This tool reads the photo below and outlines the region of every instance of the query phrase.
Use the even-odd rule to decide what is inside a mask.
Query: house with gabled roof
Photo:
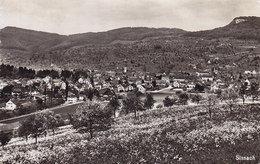
[[[190,90],[195,89],[195,83],[193,82],[189,82],[186,86],[187,90]]]
[[[13,86],[12,92],[13,93],[11,93],[13,97],[17,97],[26,96],[29,94],[29,89],[25,87],[19,86],[15,86],[14,88]]]
[[[144,93],[146,92],[146,90],[144,86],[142,85],[137,85],[137,88],[139,92]]]
[[[77,102],[78,98],[74,93],[70,92],[68,94],[67,101],[66,102],[70,104],[73,104]]]
[[[72,96],[74,97],[68,97],[67,99],[67,103],[72,104],[76,103],[78,99],[76,96]]]
[[[180,88],[181,86],[180,82],[176,81],[175,80],[172,84],[173,87],[176,88]]]
[[[125,92],[125,87],[124,89],[123,85],[119,84],[118,86],[117,84],[117,91],[120,92]]]
[[[199,77],[204,76],[209,74],[209,72],[203,71],[201,72],[196,72],[196,75]]]
[[[133,85],[127,85],[125,89],[125,91],[130,92],[128,91],[133,91],[134,89]]]
[[[162,80],[154,80],[156,81],[156,85],[160,87],[165,87],[167,85],[166,81]]]
[[[17,109],[17,107],[16,103],[15,103],[10,99],[6,104],[6,105],[5,109],[9,110],[13,110]]]
[[[161,79],[163,82],[164,80],[166,84],[170,84],[170,80],[169,76],[163,76]]]
[[[22,103],[23,103],[27,102],[23,100],[11,99],[7,102],[6,103],[5,109],[8,110],[14,110],[20,107]]]
[[[214,79],[215,78],[211,75],[205,75],[201,76],[202,81],[207,82],[212,82]]]
[[[218,84],[216,83],[218,82],[215,82],[211,84],[210,89],[211,92],[215,92],[220,89]]]
[[[99,93],[100,96],[110,96],[114,95],[113,91],[109,88],[104,88],[100,90]]]

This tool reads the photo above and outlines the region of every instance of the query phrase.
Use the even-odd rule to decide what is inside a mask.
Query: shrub
[[[165,107],[169,107],[175,104],[176,104],[177,100],[175,99],[169,98],[169,96],[165,97],[165,99],[163,101],[163,103]]]
[[[186,105],[189,98],[188,94],[186,93],[183,93],[179,94],[179,101],[182,105]]]
[[[202,96],[198,94],[194,94],[196,95],[190,95],[191,100],[192,102],[196,102],[198,105],[201,100],[202,100]]]
[[[12,136],[12,132],[5,132],[1,131],[0,134],[0,140],[3,150],[4,148],[4,146],[11,140]]]

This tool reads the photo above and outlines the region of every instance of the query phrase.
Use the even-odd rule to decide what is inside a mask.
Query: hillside
[[[13,27],[6,27],[0,31],[0,39],[1,41],[0,48],[9,49],[16,49],[24,51],[30,51],[34,49],[34,46],[38,46],[37,45],[47,41],[49,42],[53,42],[53,40],[59,40],[65,37],[65,36],[60,35],[51,33],[37,31],[29,30]]]
[[[72,45],[96,44],[107,44],[112,43],[116,41],[140,41],[147,38],[157,37],[170,36],[177,36],[185,33],[186,32],[180,29],[159,28],[158,29],[154,28],[138,27],[129,28],[131,27],[125,27],[127,28],[123,28],[112,30],[105,32],[91,33],[87,33],[71,35],[69,36],[67,41],[70,41]]]
[[[159,29],[151,28],[140,27],[136,28],[123,28],[112,30],[106,32],[90,33],[76,34],[67,36],[49,33],[18,28],[14,27],[6,27],[0,31],[1,48],[10,49],[17,49],[25,51],[33,51],[35,52],[48,51],[52,49],[70,48],[74,46],[77,46],[89,44],[107,44],[111,43],[115,41],[138,41],[147,38],[161,36],[173,35],[177,35],[185,33],[185,31],[178,29],[171,29],[163,28]]]
[[[188,36],[203,37],[214,38],[229,37],[237,39],[248,40],[255,40],[260,41],[260,18],[258,17],[236,17],[227,25],[223,27],[218,28],[211,30],[202,31],[194,32],[189,32],[184,35]]]
[[[260,52],[259,36],[260,34],[260,18],[256,17],[237,17],[231,21],[231,23],[223,27],[210,30],[194,32],[187,32],[180,29],[160,28],[132,27],[128,27],[102,32],[77,34],[65,36],[60,35],[8,27],[1,30],[0,40],[2,41],[0,49],[0,54],[3,62],[17,66],[28,66],[35,69],[51,69],[51,65],[63,69],[73,69],[78,68],[91,69],[112,70],[126,66],[131,70],[147,71],[154,72],[168,72],[176,70],[185,71],[190,71],[195,70],[189,65],[194,65],[201,69],[206,69],[209,67],[207,62],[212,59],[219,58],[219,63],[210,67],[218,67],[235,64],[240,66],[235,71],[241,71],[246,68],[252,70],[257,68],[257,64],[249,65],[253,59],[249,57]],[[245,47],[255,47],[250,49]]]
[[[259,104],[250,104],[246,105],[236,105],[232,114],[225,105],[218,105],[214,110],[213,118],[211,119],[206,115],[198,116],[198,113],[206,109],[202,106],[182,106],[167,108],[154,109],[143,112],[139,112],[137,118],[130,114],[116,119],[111,129],[106,131],[95,133],[92,140],[88,133],[78,133],[70,126],[61,127],[54,137],[50,134],[46,137],[39,138],[39,143],[35,144],[33,139],[29,139],[27,143],[21,138],[13,138],[7,146],[5,150],[0,150],[0,158],[5,164],[14,163],[107,163],[180,163],[184,164],[195,163],[236,163],[236,156],[255,156],[255,163],[259,162],[260,153],[259,142],[260,144],[259,131]]]

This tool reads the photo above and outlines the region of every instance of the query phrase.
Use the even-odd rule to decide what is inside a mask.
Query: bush
[[[21,115],[22,115],[34,112],[38,110],[38,104],[34,103],[24,103],[26,104],[22,104],[21,106],[18,110],[18,114]]]
[[[4,110],[0,110],[0,120],[8,119],[9,118],[14,117],[15,113],[14,113],[11,111]]]
[[[186,105],[189,98],[188,94],[186,93],[183,93],[179,94],[179,101],[182,105]]]
[[[1,131],[0,134],[0,140],[3,150],[4,148],[4,146],[11,140],[12,136],[12,132],[5,132]]]
[[[170,97],[168,96],[166,97],[165,98],[163,101],[164,106],[167,107],[173,106],[175,103],[176,105],[177,99],[168,98]]]
[[[202,99],[202,96],[198,94],[192,95],[194,94],[190,95],[191,101],[195,103],[195,101],[198,105],[199,103]]]

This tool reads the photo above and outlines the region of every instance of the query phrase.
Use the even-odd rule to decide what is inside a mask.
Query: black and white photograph
[[[260,0],[0,0],[0,164],[245,164],[260,164]]]

